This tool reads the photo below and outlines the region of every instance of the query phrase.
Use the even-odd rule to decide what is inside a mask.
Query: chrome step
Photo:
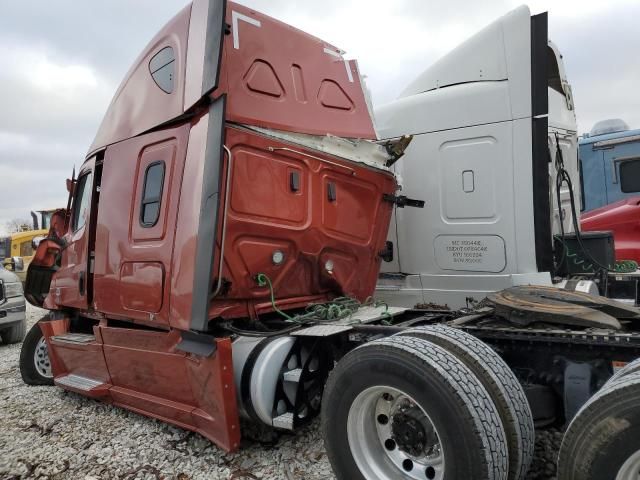
[[[57,342],[71,343],[76,344],[86,344],[91,343],[95,341],[95,336],[90,334],[74,333],[66,333],[66,334],[49,337],[51,338],[49,339]]]
[[[283,376],[284,381],[295,383],[299,383],[301,375],[302,375],[302,370],[301,368],[297,368],[297,369],[286,371]]]
[[[293,413],[288,412],[277,417],[273,418],[272,423],[273,427],[283,429],[289,430],[293,430],[294,425],[294,418]]]
[[[88,392],[98,387],[105,385],[105,383],[101,381],[78,375],[74,374],[70,374],[55,379],[55,383],[61,386],[83,391]]]

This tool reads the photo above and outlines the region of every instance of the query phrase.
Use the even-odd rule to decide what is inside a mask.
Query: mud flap
[[[587,402],[593,393],[593,378],[592,367],[587,363],[575,363],[569,361],[564,372],[564,394],[565,420],[568,425],[582,406]]]

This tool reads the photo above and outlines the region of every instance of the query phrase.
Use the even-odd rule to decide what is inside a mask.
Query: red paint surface
[[[584,231],[613,231],[614,235],[616,260],[634,260],[640,263],[640,197],[632,197],[591,211],[581,216],[581,226]]]
[[[235,387],[233,376],[230,339],[216,339],[216,352],[210,357],[195,357],[175,349],[180,339],[179,331],[157,332],[99,326],[94,327],[96,340],[87,344],[72,344],[53,338],[68,332],[69,320],[41,321],[41,327],[48,343],[55,381],[64,388],[120,406],[141,414],[157,418],[201,434],[227,451],[235,451],[239,447],[240,436]],[[87,392],[57,382],[69,373],[104,382],[99,387]]]
[[[395,180],[391,175],[339,159],[325,156],[331,163],[296,153],[268,150],[287,147],[319,157],[317,153],[230,127],[227,131],[226,142],[233,155],[232,183],[227,223],[223,277],[231,283],[230,292],[213,302],[209,318],[250,316],[256,304],[268,300],[269,290],[257,285],[254,277],[260,272],[271,278],[277,299],[298,304],[309,296],[329,298],[335,295],[351,295],[363,300],[374,292],[380,262],[376,253],[383,249],[391,213],[391,204],[382,201],[383,194],[395,192]],[[296,170],[300,176],[300,188],[298,192],[291,191],[289,174]],[[337,198],[335,202],[328,201],[327,182],[335,183]],[[275,266],[271,257],[277,249],[284,254],[284,263]],[[327,259],[335,263],[331,275],[325,268]]]
[[[233,2],[227,2],[226,24],[231,25],[234,11],[260,22],[260,28],[242,20],[238,21],[239,49],[234,48],[232,31],[224,37],[220,82],[214,96],[229,94],[228,117],[230,121],[295,132],[321,135],[330,134],[343,137],[375,139],[375,133],[363,91],[357,64],[353,59],[346,66],[342,58],[325,53],[324,48],[339,52],[338,48],[320,39],[265,15]],[[189,4],[158,33],[138,58],[118,89],[91,147],[90,152],[132,137],[174,119],[184,113],[183,101],[186,70],[187,45],[191,8]],[[175,86],[171,94],[165,93],[157,86],[149,73],[149,62],[154,55],[167,46],[172,46],[176,57]],[[347,66],[350,71],[353,82],[348,79]]]
[[[101,198],[109,202],[99,208],[97,221],[96,244],[96,257],[94,269],[94,308],[112,318],[129,319],[165,327],[169,325],[170,284],[172,275],[172,258],[176,221],[181,196],[182,176],[190,124],[133,138],[119,143],[106,150],[102,175]],[[148,164],[158,160],[165,161],[165,178],[158,222],[152,228],[140,228],[140,209],[145,171]],[[184,215],[196,214],[192,210]]]
[[[50,336],[60,335],[69,331],[69,319],[65,318],[65,319],[46,321],[40,321],[38,324],[48,344],[49,356],[54,374],[61,373],[65,371],[64,365],[56,353],[55,349],[53,349],[49,340]]]
[[[62,238],[65,245],[59,270],[54,275],[50,290],[55,292],[55,301],[57,305],[81,309],[88,309],[87,282],[87,265],[89,253],[90,221],[88,209],[84,215],[84,222],[78,222],[83,225],[74,230],[71,220],[69,221],[68,230]],[[94,178],[95,157],[92,157],[83,164],[78,176],[78,181],[89,174]],[[81,295],[81,283],[86,293]],[[92,188],[88,182],[86,188]]]
[[[106,146],[137,135],[178,116],[183,113],[184,76],[188,31],[191,9],[190,4],[176,15],[151,41],[134,63],[116,92],[104,117],[89,152],[94,152]],[[172,47],[176,58],[176,68],[175,87],[172,94],[167,94],[156,85],[149,71],[149,62],[154,55],[167,46]]]
[[[93,343],[74,346],[48,339],[56,378],[73,373],[104,382],[97,391],[83,393],[200,432],[228,451],[238,448],[239,427],[229,338],[218,338],[216,354],[208,358],[197,357],[175,350],[181,334],[191,326],[198,225],[202,206],[200,192],[206,148],[208,113],[201,105],[192,112],[193,116],[148,133],[143,133],[182,114],[189,7],[185,8],[156,37],[127,76],[108,111],[91,150],[104,149],[84,164],[81,173],[94,169],[103,158],[99,204],[84,228],[66,234],[61,267],[54,276],[46,306],[100,320]],[[344,61],[323,51],[335,48],[303,32],[231,2],[227,9],[227,23],[235,11],[260,22],[260,27],[239,21],[240,49],[234,48],[232,34],[225,37],[219,88],[212,96],[228,95],[224,143],[234,155],[228,209],[223,209],[228,158],[221,159],[219,205],[213,284],[222,260],[225,290],[210,301],[209,319],[249,317],[273,311],[268,288],[257,286],[255,276],[262,272],[271,278],[279,308],[303,308],[310,303],[348,294],[364,301],[374,290],[392,209],[382,196],[396,192],[393,174],[278,140],[242,128],[238,123],[311,134],[374,138],[374,132],[355,62],[347,63],[354,82],[349,81]],[[149,229],[140,225],[140,207],[146,166],[164,160],[166,167],[158,222]],[[167,45],[173,45],[176,56],[176,86],[172,95],[160,91],[146,68],[150,57]],[[42,326],[47,338],[69,327],[68,322]],[[113,318],[156,328],[152,330],[109,325]],[[89,283],[90,295],[81,295],[77,284],[83,271]],[[289,180],[294,173],[300,177],[300,189],[292,191]],[[95,260],[89,269],[89,250],[95,236]],[[275,250],[283,253],[284,261],[278,266],[272,260]],[[228,219],[222,259],[222,220]],[[335,199],[329,198],[329,190],[335,191]]]
[[[231,25],[234,11],[260,22],[259,27],[242,20],[238,21],[239,49],[234,48],[232,34],[225,37],[222,83],[218,93],[229,93],[228,119],[239,123],[256,125],[274,129],[320,135],[331,134],[342,137],[375,139],[375,133],[364,95],[356,61],[347,63],[353,82],[349,80],[345,63],[342,58],[333,56],[325,52],[325,48],[339,52],[337,48],[318,38],[241,5],[229,2],[227,6],[227,23]]]

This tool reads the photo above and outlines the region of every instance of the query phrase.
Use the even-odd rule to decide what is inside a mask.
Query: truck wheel
[[[47,343],[37,322],[31,327],[24,340],[20,354],[19,366],[22,378],[25,383],[29,385],[53,385],[53,374],[49,357]]]
[[[410,336],[421,338],[440,346],[452,354],[475,374],[491,397],[497,408],[506,433],[509,455],[509,480],[519,480],[524,478],[533,459],[535,440],[535,431],[533,418],[527,398],[521,385],[509,367],[499,355],[486,344],[470,334],[460,330],[442,325],[435,325],[426,327],[414,328],[398,334],[398,336]]]
[[[12,344],[21,342],[25,336],[26,330],[26,320],[24,320],[16,325],[12,327],[1,332],[0,335],[2,339],[5,344]]]
[[[640,476],[640,372],[636,372],[624,376],[595,394],[582,408],[571,422],[563,438],[558,459],[558,480],[637,480]]]
[[[419,338],[409,337],[390,337],[365,344],[348,353],[338,364],[329,377],[322,403],[322,431],[329,460],[338,479],[352,480],[361,479],[393,480],[403,478],[426,480],[459,479],[490,480],[506,480],[508,472],[508,457],[505,433],[496,407],[480,382],[464,364],[442,348]]]
[[[640,371],[640,358],[639,358],[629,363],[619,370],[607,381],[603,387],[604,388],[616,381],[620,378],[633,372]]]

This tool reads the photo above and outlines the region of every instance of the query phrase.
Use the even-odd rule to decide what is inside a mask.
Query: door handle
[[[80,296],[84,296],[85,290],[85,272],[84,271],[79,273],[79,284],[78,286]]]

